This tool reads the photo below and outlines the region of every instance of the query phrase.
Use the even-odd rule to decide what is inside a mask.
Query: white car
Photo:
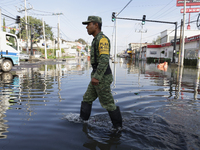
[[[21,60],[23,60],[28,61],[30,57],[29,56],[29,55],[22,53],[20,53],[19,58]]]

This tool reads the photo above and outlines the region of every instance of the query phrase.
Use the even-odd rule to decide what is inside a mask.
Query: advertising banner
[[[193,6],[200,5],[200,0],[186,0],[186,6]],[[184,6],[184,0],[177,0],[177,6]]]
[[[186,8],[186,13],[195,13],[200,11],[200,8]],[[184,9],[181,9],[181,13],[184,13]]]

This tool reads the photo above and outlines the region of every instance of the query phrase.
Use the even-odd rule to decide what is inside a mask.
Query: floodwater
[[[166,150],[170,149],[177,150],[196,150],[200,149],[200,121],[199,70],[195,68],[180,68],[168,66],[167,71],[157,69],[157,64],[147,64],[144,62],[136,62],[124,59],[119,59],[117,64],[110,63],[113,71],[114,80],[111,86],[116,105],[120,106],[123,119],[123,129],[118,132],[111,130],[112,124],[106,110],[102,108],[98,100],[93,103],[91,116],[88,122],[82,122],[79,118],[80,105],[85,91],[90,80],[90,74],[91,70],[90,63],[85,59],[66,59],[68,60],[59,62],[49,61],[38,62],[31,64],[28,62],[23,62],[20,67],[16,67],[9,73],[1,73],[0,80],[0,150],[11,150],[15,149],[20,150]]]

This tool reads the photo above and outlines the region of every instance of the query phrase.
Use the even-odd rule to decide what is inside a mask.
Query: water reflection
[[[92,127],[92,126],[84,122],[82,131],[87,135],[88,139],[83,145],[83,147],[93,150],[99,148],[101,150],[110,150],[113,146],[114,144],[116,148],[120,143],[121,132],[105,132],[105,129]],[[92,135],[95,133],[99,135],[98,136],[94,135],[96,136]],[[108,144],[108,143],[112,143],[113,144]]]
[[[149,147],[149,149],[165,147],[163,148],[186,148],[190,137],[193,137],[193,145],[198,146],[195,142],[199,140],[199,99],[199,69],[191,68],[182,68],[170,66],[166,71],[157,69],[157,64],[148,64],[144,61],[136,61],[128,59],[119,59],[119,63],[111,63],[111,67],[113,74],[112,92],[116,103],[121,107],[124,124],[124,130],[118,134],[114,134],[110,131],[111,123],[108,114],[99,105],[98,101],[94,101],[93,109],[90,122],[86,124],[80,123],[71,124],[71,120],[64,125],[60,118],[68,113],[75,114],[79,113],[80,103],[90,78],[91,69],[90,62],[84,59],[70,59],[66,61],[54,62],[47,61],[33,64],[23,63],[20,70],[16,70],[9,73],[0,75],[0,138],[7,138],[18,143],[17,139],[33,141],[45,141],[46,143],[53,142],[66,148],[67,139],[78,139],[77,136],[64,131],[67,129],[72,133],[79,128],[87,138],[81,141],[77,141],[73,144],[82,144],[76,149],[119,149],[127,146],[127,149],[141,149]],[[52,145],[41,143],[39,143],[47,149]],[[60,137],[49,141],[49,137]],[[27,141],[20,144],[28,146]],[[186,140],[181,142],[187,133]],[[17,134],[18,138],[12,138]],[[26,135],[35,135],[30,137]]]
[[[18,76],[14,75],[14,76],[9,72],[7,73],[1,73],[0,76],[0,138],[7,138],[7,135],[4,134],[9,131],[7,131],[8,125],[4,124],[8,121],[4,119],[6,116],[6,111],[11,108],[9,107],[14,104],[14,100],[18,98],[19,96],[19,88],[18,90],[19,85],[19,81]]]
[[[37,114],[36,108],[41,107],[45,107],[50,101],[48,95],[52,95],[53,91],[55,85],[57,85],[57,92],[56,96],[61,103],[62,99],[62,95],[60,93],[62,90],[61,85],[62,87],[62,78],[71,75],[79,75],[83,74],[86,69],[90,69],[89,63],[85,61],[79,59],[77,60],[69,60],[66,62],[46,62],[43,64],[33,64],[25,63],[21,66],[20,70],[4,73],[0,73],[0,138],[7,138],[7,135],[5,135],[8,131],[6,130],[10,127],[5,123],[10,122],[4,118],[7,118],[6,112],[9,110],[16,110],[23,109],[24,113],[20,113],[15,117],[19,117],[21,114],[21,119],[29,121],[33,119],[33,116]]]

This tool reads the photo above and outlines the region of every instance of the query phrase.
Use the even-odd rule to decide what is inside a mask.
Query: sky
[[[146,20],[153,20],[173,22],[178,22],[178,28],[180,25],[181,19],[183,19],[183,15],[180,11],[182,7],[176,7],[176,0],[132,0],[130,3],[130,0],[103,0],[99,1],[89,0],[26,0],[27,8],[34,8],[28,11],[28,15],[34,17],[38,19],[43,19],[48,25],[52,27],[55,37],[57,37],[57,26],[58,20],[60,23],[61,37],[66,40],[70,41],[74,41],[81,38],[90,44],[94,36],[87,35],[86,26],[81,23],[87,20],[88,16],[93,15],[100,16],[103,22],[102,26],[102,30],[104,34],[108,36],[112,42],[115,36],[114,24],[111,20],[112,12],[116,12],[121,13],[117,17],[123,18],[142,19],[143,15],[146,15]],[[146,43],[144,42],[150,43],[158,37],[162,31],[167,30],[174,30],[175,26],[172,24],[165,24],[149,22],[145,22],[142,30],[147,32],[141,34],[141,22],[139,21],[116,19],[117,28],[116,32],[117,42],[117,53],[128,48],[128,43]],[[18,14],[19,15],[24,18],[24,12],[17,12],[21,9],[24,9],[24,0],[0,0],[0,6],[2,13],[10,16],[15,18]],[[6,17],[6,25],[11,27],[16,26],[15,21]],[[198,13],[191,13],[190,20],[192,21],[197,20]],[[191,24],[191,30],[198,30],[195,22]],[[63,13],[58,17],[52,13]],[[186,22],[188,22],[189,14],[186,14]],[[196,7],[200,7],[200,6],[193,6],[192,8]],[[129,4],[126,8],[125,6],[129,3]],[[3,19],[4,15],[0,18]]]

